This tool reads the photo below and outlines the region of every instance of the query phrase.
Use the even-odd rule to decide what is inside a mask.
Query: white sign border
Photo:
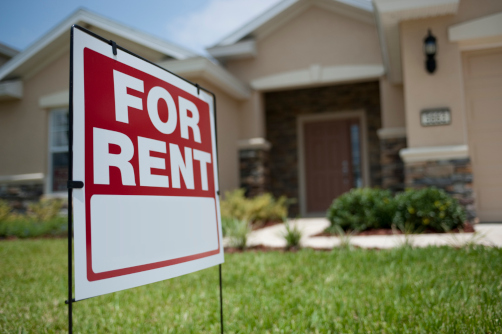
[[[178,264],[121,276],[94,281],[87,280],[86,224],[85,187],[81,189],[73,189],[74,237],[75,289],[75,301],[135,287],[168,279],[211,267],[223,263],[224,258],[219,197],[219,190],[215,126],[215,119],[214,100],[212,95],[202,89],[198,90],[195,86],[169,72],[117,48],[117,55],[113,55],[112,46],[101,40],[81,30],[77,27],[73,27],[73,67],[72,71],[73,91],[73,180],[80,181],[85,180],[85,121],[84,76],[84,48],[88,48],[105,56],[140,70],[175,86],[208,103],[210,115],[213,157],[213,170],[215,186],[215,197],[217,205],[218,229],[220,244],[220,250],[218,254]]]

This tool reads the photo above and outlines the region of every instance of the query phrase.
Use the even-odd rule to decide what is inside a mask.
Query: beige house
[[[15,56],[0,67],[0,196],[13,198],[35,196],[42,193],[54,196],[65,190],[66,142],[65,131],[68,102],[69,26],[77,23],[215,92],[217,96],[220,180],[222,191],[244,186],[250,195],[265,191],[296,198],[298,203],[291,208],[292,214],[313,215],[322,214],[334,198],[353,187],[378,186],[395,190],[433,185],[443,188],[458,198],[473,216],[477,215],[481,221],[502,221],[502,153],[497,152],[502,143],[502,2],[495,0],[373,0],[285,0],[207,49],[216,62],[84,11],[77,12],[29,48]],[[428,57],[437,67],[433,73],[427,71],[425,50],[433,52],[435,48],[423,47],[428,33],[435,38],[436,54]]]
[[[251,98],[251,90],[246,84],[240,81],[222,67],[186,49],[137,31],[84,10],[79,10],[27,49],[13,57],[0,67],[0,197],[10,199],[37,198],[42,194],[50,196],[65,196],[67,175],[67,155],[68,149],[67,126],[69,86],[70,28],[72,24],[77,24],[107,38],[149,60],[164,65],[174,66],[177,73],[216,93],[218,100],[218,126],[220,130],[219,155],[221,161],[226,161],[220,167],[220,173],[225,176],[220,182],[223,189],[232,189],[238,187],[238,161],[236,149],[236,143],[238,139],[238,116],[241,101]],[[1,48],[0,57],[4,55]],[[9,54],[5,58],[13,56]]]

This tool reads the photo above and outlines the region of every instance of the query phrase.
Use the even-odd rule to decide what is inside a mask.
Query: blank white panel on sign
[[[91,200],[91,227],[92,263],[93,271],[97,273],[149,264],[198,254],[218,249],[218,234],[215,202],[214,198],[191,197],[141,196],[131,195],[94,195]]]

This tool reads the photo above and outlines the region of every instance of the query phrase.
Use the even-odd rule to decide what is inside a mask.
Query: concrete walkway
[[[497,247],[502,247],[502,224],[479,224],[475,226],[476,233],[434,234],[422,234],[409,236],[407,241],[405,236],[399,235],[350,236],[350,244],[364,248],[378,248],[382,249],[387,248],[397,247],[406,242],[410,243],[415,247],[424,247],[432,245],[440,245],[461,246],[473,243]],[[312,237],[323,231],[329,224],[328,220],[324,218],[302,218],[304,219],[291,220],[290,223],[297,226],[303,233],[301,244],[303,247],[307,247],[329,249],[340,245],[340,238],[336,237]],[[286,243],[282,236],[285,231],[284,223],[251,232],[248,241],[248,246],[262,245],[269,247],[285,247]]]

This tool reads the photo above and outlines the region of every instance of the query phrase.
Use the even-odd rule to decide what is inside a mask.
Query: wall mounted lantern
[[[432,35],[430,28],[428,31],[428,35],[424,38],[424,53],[426,57],[426,59],[425,63],[427,72],[431,74],[435,72],[436,68],[436,63],[435,56],[437,52],[437,48],[436,37]]]

